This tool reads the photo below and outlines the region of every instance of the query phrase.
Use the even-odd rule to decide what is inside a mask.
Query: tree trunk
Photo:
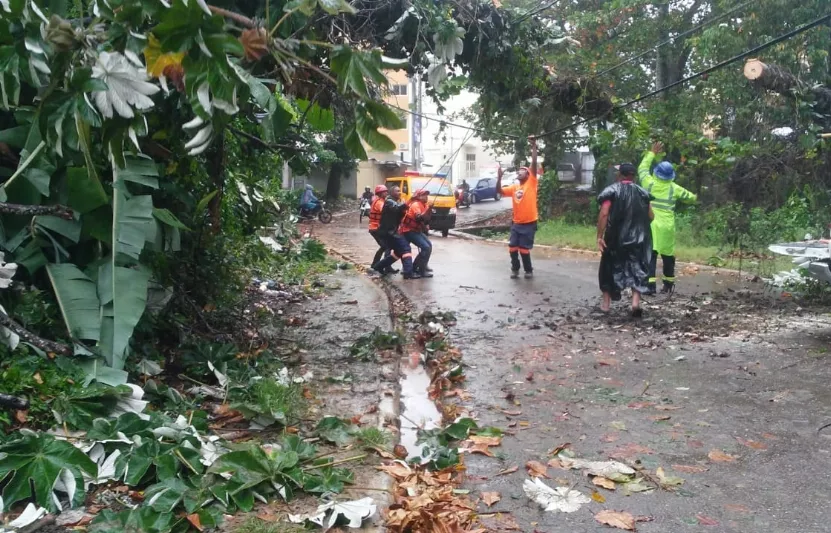
[[[217,193],[211,200],[208,207],[211,229],[212,233],[217,234],[221,229],[221,207],[224,195],[225,181],[225,155],[224,132],[220,131],[217,135],[212,147],[211,147],[207,157],[207,171]]]
[[[329,172],[326,190],[326,198],[332,200],[337,199],[340,194],[342,177],[342,173],[340,170],[339,165],[333,164]]]
[[[801,93],[811,96],[815,102],[814,111],[823,114],[831,114],[831,89],[824,87],[810,87],[800,82],[798,78],[785,69],[776,65],[766,64],[757,59],[749,59],[744,66],[744,76],[750,81],[753,86],[780,94],[793,97]]]

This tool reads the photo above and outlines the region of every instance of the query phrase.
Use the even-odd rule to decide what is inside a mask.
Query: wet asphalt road
[[[480,503],[480,513],[502,513],[484,520],[491,531],[590,532],[610,530],[594,521],[593,514],[606,508],[650,517],[654,520],[637,524],[641,532],[709,531],[726,532],[831,532],[831,427],[817,431],[831,421],[828,358],[831,324],[827,318],[771,299],[737,296],[759,293],[759,286],[727,275],[681,272],[677,297],[650,301],[643,322],[628,321],[624,302],[607,318],[591,312],[598,302],[595,258],[589,255],[568,255],[534,250],[535,278],[510,281],[507,252],[503,246],[435,236],[432,265],[437,277],[428,280],[396,281],[418,306],[454,311],[459,321],[451,336],[465,356],[468,399],[465,403],[482,426],[496,426],[510,432],[493,451],[497,457],[467,456],[467,487],[474,498],[479,492],[499,492],[502,500],[489,509]],[[599,489],[606,503],[592,502],[573,514],[545,513],[522,493],[526,461],[548,462],[550,450],[567,443],[578,457],[596,460],[617,459],[642,464],[653,477],[658,467],[685,480],[678,490],[635,494]],[[365,262],[373,254],[372,241],[355,219],[347,218],[328,227],[314,226],[314,233],[329,244]],[[596,488],[580,472],[551,467],[549,486],[571,486],[588,495]],[[710,459],[713,450],[730,455],[728,462]],[[519,471],[498,477],[496,473],[516,465]]]
[[[501,199],[500,201],[488,200],[473,204],[468,208],[459,208],[457,211],[457,225],[463,225],[480,220],[511,208],[511,199],[506,197]]]

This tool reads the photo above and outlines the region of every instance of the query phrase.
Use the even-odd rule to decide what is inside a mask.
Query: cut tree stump
[[[787,96],[795,97],[801,94],[809,95],[814,102],[814,110],[822,114],[831,115],[831,89],[824,87],[815,87],[809,86],[801,81],[789,71],[776,65],[767,64],[756,58],[746,61],[743,72],[745,77],[756,87]]]

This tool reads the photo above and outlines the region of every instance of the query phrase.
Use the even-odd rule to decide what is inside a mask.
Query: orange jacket
[[[380,225],[381,217],[382,212],[384,204],[385,199],[376,196],[372,199],[370,208],[369,219],[369,223],[368,227],[369,231],[373,231],[378,229]]]
[[[429,208],[424,202],[413,200],[409,205],[408,209],[403,219],[399,228],[399,233],[404,233],[417,231],[420,232],[425,228],[426,224],[427,213],[429,213]]]
[[[536,175],[529,172],[529,178],[522,184],[517,183],[512,185],[502,187],[502,194],[512,196],[513,216],[513,222],[519,224],[532,223],[538,221],[537,195],[538,185],[538,179]]]

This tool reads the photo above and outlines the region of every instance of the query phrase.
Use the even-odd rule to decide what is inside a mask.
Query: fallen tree
[[[831,115],[831,89],[820,86],[809,86],[787,70],[779,66],[765,63],[758,59],[749,59],[745,64],[743,74],[751,83],[755,87],[790,97],[807,96],[814,102],[814,110],[823,115]]]

